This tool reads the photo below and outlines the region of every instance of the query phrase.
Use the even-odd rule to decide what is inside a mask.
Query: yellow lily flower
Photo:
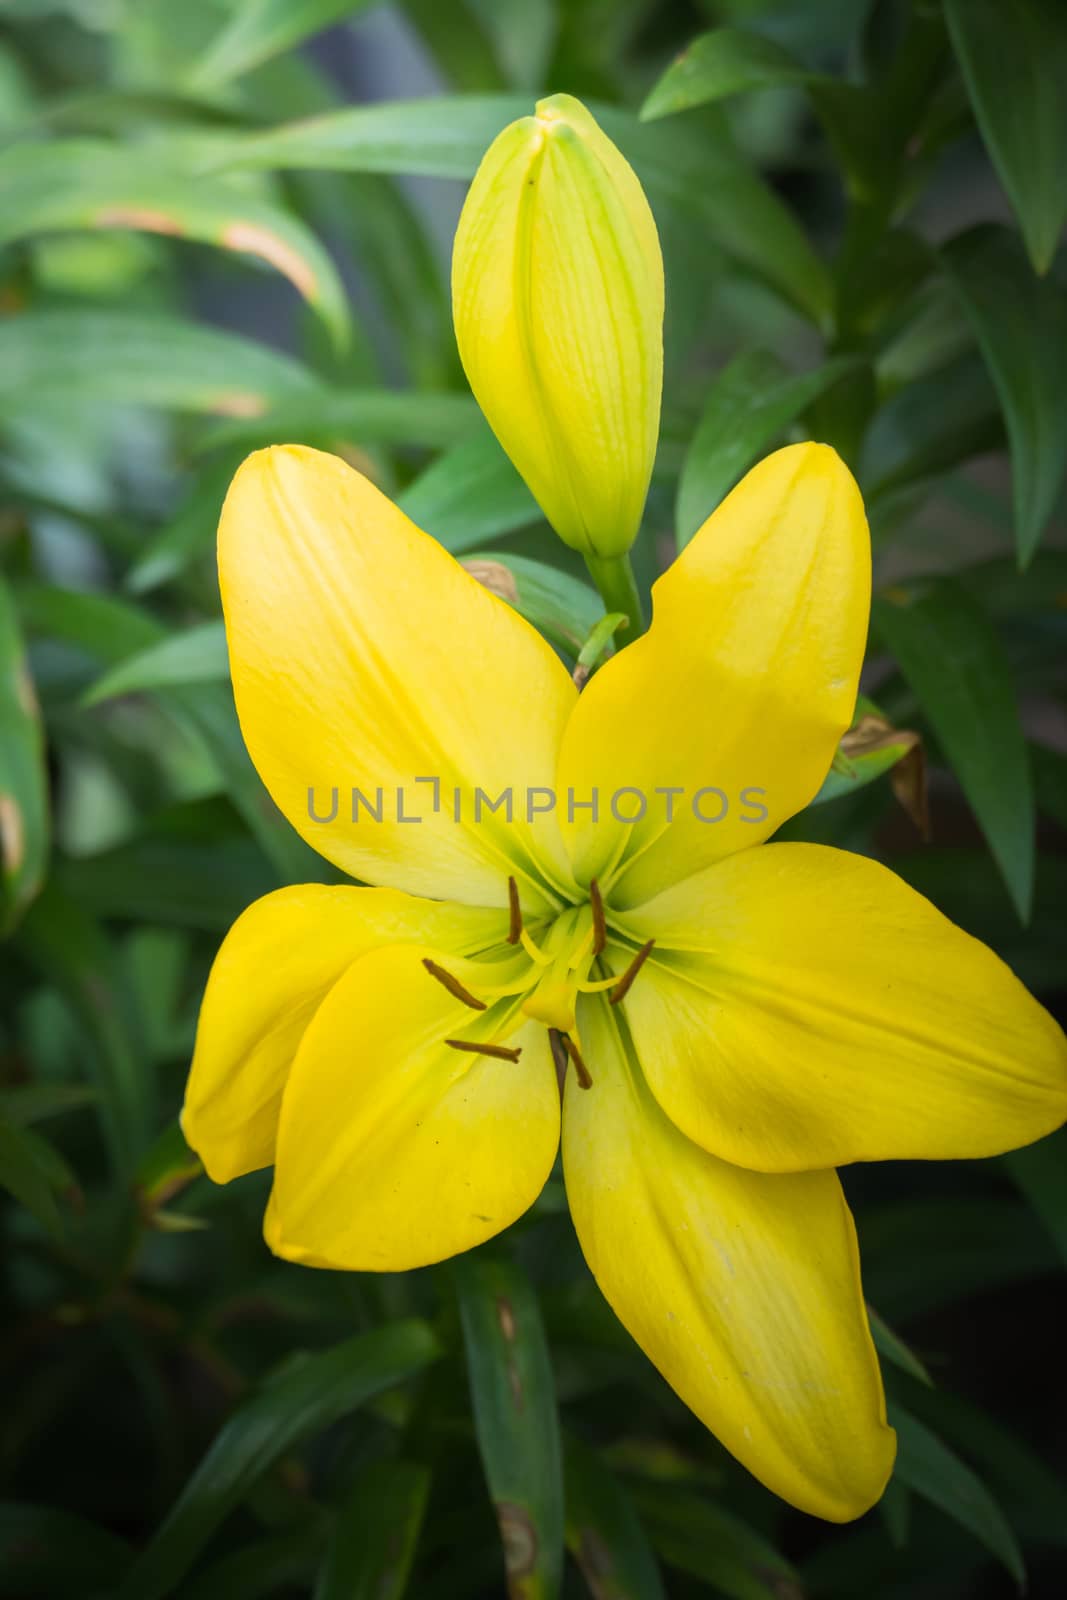
[[[591,1271],[620,1319],[688,1406],[761,1481],[793,1505],[835,1522],[858,1516],[882,1494],[895,1454],[862,1296],[855,1231],[834,1167],[856,1160],[988,1156],[1045,1135],[1067,1115],[1067,1041],[1002,962],[879,864],[830,848],[764,841],[816,794],[853,711],[869,613],[870,543],[857,486],[830,448],[803,444],[780,450],[748,474],[655,586],[651,630],[606,663],[581,694],[543,638],[340,459],[295,446],[258,452],[237,472],[219,527],[220,572],[235,694],[245,740],[267,788],[292,825],[333,864],[378,887],[292,887],[267,896],[242,915],[221,948],[206,991],[182,1125],[216,1181],[274,1164],[265,1237],[277,1255],[314,1266],[397,1271],[438,1261],[493,1237],[527,1210],[550,1174],[560,1142],[572,1219]]]

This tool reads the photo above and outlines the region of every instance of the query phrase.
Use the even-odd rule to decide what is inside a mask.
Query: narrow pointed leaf
[[[539,507],[491,432],[480,428],[443,453],[397,498],[401,507],[413,521],[456,555],[471,550],[488,540],[510,533],[541,519]]]
[[[325,1351],[296,1356],[238,1407],[216,1436],[154,1540],[137,1560],[115,1600],[162,1600],[182,1578],[216,1527],[281,1456],[383,1391],[414,1377],[439,1355],[439,1348],[428,1327],[417,1320],[392,1324],[348,1340]]]
[[[886,113],[873,91],[810,69],[774,39],[738,28],[722,27],[698,36],[671,64],[648,96],[640,112],[642,121],[651,121],[699,106],[717,103],[749,90],[804,86],[846,172],[859,192],[871,192],[884,172],[887,156],[885,145]]]
[[[283,208],[223,179],[171,170],[154,150],[90,140],[68,140],[33,145],[19,144],[0,156],[0,244],[48,232],[124,228],[195,240],[257,258],[283,274],[322,317],[338,345],[344,346],[349,333],[349,313],[344,289],[330,256],[303,222]]]
[[[95,681],[83,698],[84,705],[92,706],[117,696],[173,686],[228,681],[229,667],[224,626],[220,620],[206,622],[172,635],[126,658]]]
[[[421,394],[409,391],[335,389],[322,385],[276,401],[267,412],[217,425],[204,439],[204,449],[248,450],[272,443],[344,440],[360,444],[379,443],[448,447],[479,426],[479,413],[469,393]]]
[[[691,1489],[667,1483],[646,1483],[635,1491],[636,1504],[657,1551],[667,1564],[712,1586],[715,1593],[731,1600],[778,1600],[799,1590],[799,1580],[795,1570],[767,1539],[739,1517]]]
[[[406,1593],[429,1494],[431,1477],[428,1468],[414,1462],[390,1461],[371,1467],[357,1478],[351,1492],[337,1510],[335,1525],[315,1591],[314,1600],[399,1600]]]
[[[138,1155],[146,1144],[151,1123],[153,1086],[131,1025],[118,955],[111,939],[83,905],[68,898],[52,880],[21,924],[18,943],[43,976],[58,987],[83,1027],[90,1048],[83,1052],[96,1094],[96,1104],[116,1170],[123,1176],[131,1174]]]
[[[871,621],[912,687],[985,835],[1021,919],[1028,919],[1033,889],[1035,815],[1028,754],[1009,666],[996,632],[976,602],[960,588],[945,580],[923,591],[898,589],[886,592],[874,602]]]
[[[919,762],[916,772],[897,772],[893,788],[925,833],[924,818],[923,755],[919,735],[913,730],[895,728],[876,704],[863,695],[858,698],[853,724],[840,741],[837,756],[820,790],[810,805],[816,806],[863,788],[885,774],[893,772],[910,760]],[[915,782],[905,783],[899,780],[913,776]]]
[[[564,1537],[564,1512],[560,1437],[552,1368],[535,1291],[516,1265],[486,1257],[470,1256],[457,1260],[455,1268],[476,1431],[485,1474],[499,1522],[510,1600],[552,1600],[561,1590]]]
[[[874,1344],[879,1353],[901,1370],[908,1373],[926,1386],[932,1386],[932,1380],[926,1368],[910,1348],[870,1306],[867,1306],[868,1318]]]
[[[599,1600],[664,1600],[665,1589],[653,1549],[626,1489],[609,1469],[602,1465],[597,1453],[569,1439],[565,1448],[566,1506],[566,1545],[582,1571],[591,1594]]]
[[[464,556],[461,564],[488,588],[512,605],[566,656],[576,658],[591,631],[603,615],[603,604],[599,596],[585,583],[570,574],[527,557],[508,553],[486,552]]]
[[[946,19],[983,139],[1019,220],[1034,267],[1041,273],[1048,269],[1067,215],[1067,101],[1062,90],[1067,77],[1067,8],[1058,0],[960,0],[945,0]]]
[[[64,1188],[66,1175],[62,1166],[56,1167],[57,1157],[44,1140],[30,1130],[16,1125],[4,1117],[0,1117],[0,1187],[10,1194],[33,1215],[50,1234],[57,1237],[63,1233],[63,1220],[56,1197],[56,1190]]]
[[[676,505],[676,528],[679,547],[685,546],[733,486],[775,440],[816,399],[847,374],[858,369],[851,358],[834,358],[812,372],[792,376],[775,355],[759,350],[741,353],[717,375],[707,394],[704,409],[683,464]]]
[[[753,89],[805,83],[813,75],[783,47],[768,37],[725,26],[698,36],[679,55],[659,79],[641,107],[641,120],[652,120]]]
[[[73,394],[92,395],[94,404],[126,403],[197,412],[245,415],[261,413],[273,399],[315,386],[310,373],[293,359],[236,334],[160,314],[87,308],[32,311],[0,319],[0,416],[20,413],[29,394],[37,405],[44,398],[60,399]]]
[[[1025,1586],[1026,1576],[1022,1553],[1012,1529],[999,1506],[981,1480],[923,1423],[906,1411],[893,1406],[890,1419],[897,1432],[898,1448],[894,1478],[954,1519],[995,1555],[1015,1580],[1021,1591]]]
[[[1067,287],[1054,275],[1036,280],[1014,234],[999,226],[984,225],[952,241],[945,253],[948,269],[958,289],[1000,401],[1010,445],[1015,528],[1019,565],[1025,567],[1035,550],[1053,510],[1067,471],[1067,431],[1062,422],[1067,409],[1067,370],[1062,355],[1067,346]]]

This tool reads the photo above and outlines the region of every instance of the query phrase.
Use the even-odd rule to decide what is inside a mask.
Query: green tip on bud
[[[608,559],[628,551],[641,520],[658,437],[662,376],[663,264],[655,223],[640,183],[625,159],[580,101],[560,93],[538,102],[535,115],[510,124],[494,141],[474,178],[457,229],[451,274],[457,344],[472,390],[493,429],[561,539],[587,556]]]

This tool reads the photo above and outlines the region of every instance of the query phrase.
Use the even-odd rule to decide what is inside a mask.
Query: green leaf
[[[142,830],[116,847],[91,856],[59,861],[55,876],[62,891],[97,916],[152,923],[158,921],[160,906],[165,906],[168,920],[173,926],[198,929],[221,935],[252,901],[278,887],[278,878],[256,841],[240,831],[236,816],[229,812],[228,826],[216,832],[202,833],[197,827],[198,807],[187,802],[180,810],[152,819]],[[198,808],[212,807],[215,801],[202,801]]]
[[[242,1501],[252,1487],[281,1456],[376,1396],[416,1375],[439,1355],[439,1347],[427,1325],[414,1319],[386,1326],[348,1340],[326,1351],[296,1356],[238,1407],[216,1436],[155,1538],[133,1565],[115,1600],[160,1600],[171,1594],[219,1523]]]
[[[203,682],[162,686],[154,691],[163,706],[197,734],[215,762],[221,783],[274,866],[281,882],[319,881],[324,870],[322,861],[300,838],[273,806],[244,746],[229,685]],[[45,585],[23,584],[18,591],[21,610],[32,631],[76,645],[103,664],[115,667],[132,654],[161,645],[166,639],[165,627],[128,600]]]
[[[479,429],[442,454],[397,498],[401,508],[418,525],[456,555],[476,548],[483,542],[517,530],[541,519],[543,513],[489,429]]]
[[[6,584],[0,576],[0,890],[0,936],[12,928],[38,892],[45,874],[49,848],[49,814],[43,728],[13,602]]]
[[[146,544],[126,575],[125,585],[132,593],[143,594],[177,577],[209,552],[213,553],[222,504],[231,479],[240,461],[240,452],[234,452],[233,456],[205,465],[172,517]]]
[[[1067,11],[1059,0],[967,0],[945,0],[946,19],[984,142],[1020,222],[1030,258],[1039,273],[1048,270],[1067,215],[1067,101],[1062,90],[1067,78]]]
[[[932,1386],[933,1381],[924,1365],[909,1347],[868,1304],[867,1309],[868,1319],[874,1344],[880,1355],[925,1385]]]
[[[858,362],[848,357],[834,358],[809,374],[791,375],[774,354],[757,350],[738,354],[715,378],[707,394],[701,419],[685,457],[676,501],[676,529],[679,548],[684,546],[746,471],[770,445],[815,400],[847,374],[858,369]]]
[[[910,1389],[909,1408],[981,1467],[982,1473],[995,1488],[999,1500],[1008,1510],[1011,1522],[1021,1537],[1067,1546],[1067,1485],[1015,1431],[998,1423],[985,1412],[945,1389]]]
[[[1026,1582],[1025,1565],[1016,1537],[999,1506],[980,1479],[935,1434],[908,1412],[892,1406],[889,1419],[897,1431],[898,1447],[895,1478],[959,1523],[997,1557],[1016,1581],[1021,1592]]]
[[[1011,452],[1016,541],[1020,566],[1024,567],[1033,554],[1053,510],[1067,471],[1067,431],[1062,424],[1067,408],[1067,372],[1061,355],[1067,346],[1067,291],[1058,279],[1035,280],[1014,233],[987,224],[953,240],[944,252],[948,269],[958,289],[1001,403]]]
[[[566,1544],[584,1575],[590,1592],[600,1600],[664,1600],[665,1592],[655,1555],[627,1491],[611,1471],[602,1465],[597,1454],[569,1438],[565,1446],[566,1522]]]
[[[820,790],[809,805],[816,806],[863,788],[894,768],[917,751],[922,762],[921,741],[913,730],[895,728],[876,704],[861,694],[858,698],[852,726],[842,738],[833,764]]]
[[[500,1528],[511,1600],[552,1600],[560,1591],[563,1564],[564,1518],[561,1450],[553,1374],[536,1294],[517,1265],[471,1254],[454,1263],[478,1444]]]
[[[369,8],[374,0],[238,0],[230,19],[187,73],[186,80],[189,87],[199,91],[216,89],[235,80],[272,57],[293,48],[312,35]]]
[[[93,1104],[96,1097],[94,1090],[85,1085],[50,1083],[28,1083],[0,1089],[0,1115],[13,1124],[20,1127]]]
[[[996,396],[978,352],[972,351],[900,387],[881,407],[867,433],[861,459],[859,476],[872,525],[877,533],[883,520],[882,506],[903,491],[912,491],[974,456],[996,448],[1004,438]]]
[[[167,1202],[203,1171],[203,1164],[187,1145],[179,1121],[176,1119],[166,1127],[139,1161],[135,1176],[137,1188],[144,1202],[153,1209]]]
[[[923,591],[894,589],[875,599],[871,622],[911,685],[981,826],[1022,922],[1028,920],[1033,890],[1035,828],[1034,805],[1027,749],[1011,674],[999,638],[980,607],[963,590],[946,579]]]
[[[147,613],[126,600],[114,596],[30,581],[18,584],[16,596],[26,632],[30,635],[62,642],[76,648],[101,664],[116,664],[132,654],[158,643],[166,635],[163,626]]]
[[[726,122],[711,116],[702,127],[642,125],[632,114],[593,102],[590,108],[607,133],[633,164],[654,208],[671,205],[683,216],[693,218],[722,248],[770,282],[785,299],[818,323],[825,322],[830,312],[831,288],[828,273],[790,212],[733,147]],[[303,168],[404,174],[471,179],[490,143],[506,124],[533,112],[531,97],[510,95],[461,95],[446,98],[384,103],[329,113],[261,133],[216,138],[214,166],[244,170]]]
[[[337,1511],[334,1530],[315,1589],[314,1600],[400,1600],[407,1588],[430,1489],[431,1476],[428,1468],[412,1462],[390,1461],[371,1467],[357,1478],[351,1491]]]
[[[563,654],[575,659],[603,613],[603,603],[595,591],[576,577],[533,559],[508,553],[486,552],[463,556],[462,564],[487,587],[511,604]]]
[[[345,290],[329,255],[303,222],[282,208],[222,179],[172,170],[155,149],[86,140],[16,145],[0,158],[0,245],[47,232],[124,228],[201,241],[234,252],[255,256],[286,276],[323,318],[337,344],[343,348],[351,331]]]
[[[701,35],[692,41],[666,70],[647,97],[641,109],[641,120],[651,120],[753,89],[807,83],[813,75],[783,47],[770,38],[726,26]]]
[[[888,161],[886,110],[874,91],[809,69],[771,37],[726,26],[698,36],[676,59],[650,92],[639,114],[645,122],[703,105],[713,104],[749,90],[801,86],[807,90],[855,192],[868,197],[885,174]]]
[[[206,435],[203,447],[247,450],[279,442],[329,442],[336,439],[350,439],[356,442],[419,445],[435,448],[453,444],[477,427],[481,417],[473,398],[467,393],[420,393],[409,391],[331,389],[323,385],[275,403],[264,414],[219,425]]]
[[[704,1581],[729,1600],[779,1600],[780,1595],[800,1590],[796,1571],[765,1538],[737,1516],[691,1490],[669,1483],[645,1483],[635,1490],[636,1503],[655,1546],[664,1561],[683,1572]]]
[[[219,139],[215,165],[233,170],[322,169],[471,179],[490,143],[507,123],[532,113],[533,105],[529,96],[489,94],[455,96],[406,101],[389,101],[331,112],[260,132]]]
[[[35,902],[19,930],[19,943],[47,981],[57,986],[80,1021],[93,1048],[85,1053],[96,1093],[97,1105],[115,1166],[120,1175],[132,1174],[137,1157],[146,1145],[151,1124],[153,1086],[131,1027],[124,999],[118,960],[112,943],[83,905],[68,898],[53,881]]]
[[[83,705],[92,706],[121,695],[180,685],[229,681],[229,666],[224,623],[218,620],[202,623],[162,639],[158,642],[125,658],[95,681],[83,697]]]
[[[70,395],[92,396],[92,404],[133,403],[180,410],[248,415],[262,412],[273,399],[314,387],[310,373],[291,358],[235,334],[160,314],[93,308],[30,311],[0,319],[0,416],[20,414],[28,398],[58,400]]]
[[[0,1187],[6,1190],[37,1219],[50,1234],[57,1237],[63,1233],[63,1221],[56,1199],[56,1193],[68,1187],[70,1174],[58,1154],[38,1135],[0,1116]]]

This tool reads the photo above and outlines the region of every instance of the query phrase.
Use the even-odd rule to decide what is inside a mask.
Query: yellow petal
[[[454,241],[452,288],[457,342],[471,388],[493,429],[558,533],[572,547],[604,558],[627,550],[640,523],[657,443],[662,377],[663,265],[655,223],[637,177],[585,108],[569,95],[540,101],[536,114],[508,126],[489,149],[469,191]]]
[[[252,904],[231,928],[214,962],[203,1001],[182,1117],[184,1135],[217,1183],[273,1163],[280,1099],[303,1033],[325,996],[355,959],[376,947],[406,941],[435,943],[463,955],[489,947],[504,935],[499,912],[423,900],[392,890],[304,885],[279,890]]]
[[[766,1176],[744,1171],[706,1154],[670,1124],[651,1096],[604,1000],[583,1003],[584,1050],[594,1084],[583,1092],[568,1078],[563,1121],[564,1170],[571,1211],[586,1260],[615,1313],[686,1404],[740,1461],[773,1492],[807,1512],[836,1522],[855,1518],[879,1498],[893,1464],[895,1435],[886,1425],[880,1375],[865,1316],[854,1227],[835,1173]]]
[[[815,845],[782,843],[741,854],[661,894],[625,919],[637,939],[656,938],[656,949],[626,999],[627,1019],[650,1086],[675,1124],[722,1158],[764,1171],[787,1171],[876,1159],[978,1157],[1005,1151],[1043,1136],[1067,1118],[1067,1041],[1062,1030],[993,952],[954,925],[893,873],[866,858]]]
[[[289,445],[255,453],[239,469],[226,500],[219,531],[219,566],[235,695],[245,741],[262,779],[288,820],[317,851],[356,877],[416,892],[482,905],[506,905],[508,873],[518,876],[524,904],[534,910],[547,904],[546,879],[565,871],[555,816],[526,820],[524,789],[551,786],[561,731],[576,693],[565,669],[546,643],[514,610],[468,575],[436,542],[421,532],[363,476],[332,455]],[[514,788],[513,820],[487,805]],[[461,790],[461,821],[455,821],[454,789]]]
[[[857,486],[840,459],[826,446],[807,444],[782,448],[748,473],[653,588],[654,614],[650,631],[607,663],[584,689],[568,725],[560,761],[560,806],[577,875],[583,882],[598,875],[603,889],[616,871],[623,873],[611,892],[615,906],[636,903],[716,860],[759,842],[813,798],[829,769],[840,736],[851,723],[868,622],[870,583],[869,535]],[[584,809],[567,818],[570,789],[578,807],[599,789],[599,823]],[[613,796],[624,787],[638,793],[620,796],[615,810],[633,824],[612,818]]]
[[[359,1270],[404,1270],[444,1259],[481,1243],[515,1221],[537,1197],[553,1166],[559,1139],[559,1095],[546,1029],[523,1023],[505,1041],[523,1052],[517,1062],[453,1050],[444,1040],[477,1029],[479,1016],[451,996],[421,965],[425,955],[447,966],[448,954],[396,946],[369,954],[353,966],[324,1002],[304,1038],[285,1092],[279,1129],[273,1202],[267,1221],[267,1241],[276,1253],[294,1261]]]

